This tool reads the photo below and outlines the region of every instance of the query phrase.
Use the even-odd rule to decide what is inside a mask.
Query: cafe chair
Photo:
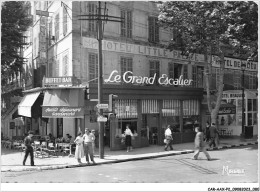
[[[36,158],[41,156],[42,158],[42,150],[41,146],[40,141],[34,141],[34,155]]]
[[[24,151],[25,153],[26,147],[24,143],[20,143],[22,144],[19,146],[19,151],[21,151],[21,156],[23,153]]]
[[[42,155],[47,155],[45,156],[49,157],[49,150],[47,146],[47,142],[45,141],[44,141],[41,143]]]
[[[59,150],[55,147],[53,143],[48,143],[48,150],[50,154],[57,157],[58,155]]]
[[[69,153],[70,155],[70,144],[69,143],[64,143],[62,146],[62,148],[63,154],[67,153],[65,154]]]

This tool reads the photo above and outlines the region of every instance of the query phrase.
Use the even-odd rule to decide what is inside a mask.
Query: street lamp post
[[[241,63],[242,77],[242,131],[241,136],[244,137],[245,135],[245,115],[244,100],[244,96],[245,98],[244,91],[244,73],[246,68],[246,64],[244,62],[242,65]]]

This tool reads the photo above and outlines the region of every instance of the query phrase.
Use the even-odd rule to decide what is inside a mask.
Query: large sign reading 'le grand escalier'
[[[193,80],[189,79],[183,79],[183,75],[182,75],[177,79],[169,78],[166,74],[162,74],[161,76],[157,78],[157,74],[156,73],[151,77],[138,76],[134,76],[132,72],[130,71],[126,71],[122,76],[118,74],[118,72],[119,71],[115,70],[110,73],[109,78],[104,80],[105,83],[119,83],[123,81],[123,82],[133,84],[149,84],[151,85],[155,83],[155,80],[157,80],[160,85],[183,85],[187,86],[191,85],[191,84]]]
[[[58,106],[51,106],[49,107],[43,106],[42,112],[42,116],[44,117],[55,118],[61,118],[65,117],[70,118],[80,117],[84,117],[84,108],[82,107],[76,107]]]

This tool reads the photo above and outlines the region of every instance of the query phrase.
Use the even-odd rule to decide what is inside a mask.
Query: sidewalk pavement
[[[88,165],[85,163],[85,158],[82,159],[82,164],[78,164],[77,160],[73,157],[63,156],[44,158],[34,158],[35,164],[37,166],[30,166],[30,155],[27,159],[27,166],[22,166],[23,156],[24,158],[24,152],[20,152],[16,150],[8,149],[1,147],[1,171],[6,172],[33,171],[48,170],[77,167],[86,166],[93,166],[93,164]],[[110,151],[108,147],[104,149],[104,158],[100,159],[98,156],[98,149],[96,149],[95,158],[96,165],[122,162],[161,157],[174,155],[178,155],[190,153],[194,153],[194,142],[188,143],[174,144],[173,146],[174,150],[170,151],[164,151],[164,146],[152,145],[148,147],[136,148],[129,152],[127,152],[124,150],[114,151]],[[209,150],[216,150],[235,147],[258,144],[257,138],[248,140],[243,140],[239,138],[225,138],[220,139],[220,143],[218,147],[213,149],[206,149]]]

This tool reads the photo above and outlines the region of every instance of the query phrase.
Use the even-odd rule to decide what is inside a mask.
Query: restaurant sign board
[[[109,78],[104,80],[105,83],[119,83],[121,82],[133,84],[149,84],[151,85],[155,83],[156,80],[160,85],[170,85],[175,86],[173,85],[190,86],[193,80],[189,79],[184,79],[182,74],[180,77],[175,79],[169,77],[165,74],[163,74],[160,76],[158,78],[156,73],[151,77],[137,76],[133,75],[133,72],[131,71],[126,71],[122,76],[117,70],[113,70],[109,76]]]
[[[65,85],[69,86],[67,85],[71,86],[75,84],[76,84],[75,77],[71,76],[64,76],[62,77],[50,77],[48,78],[44,77],[43,80],[43,86],[56,85]]]
[[[42,106],[42,117],[53,118],[83,118],[84,116],[84,108],[82,107],[77,107],[59,106]]]

